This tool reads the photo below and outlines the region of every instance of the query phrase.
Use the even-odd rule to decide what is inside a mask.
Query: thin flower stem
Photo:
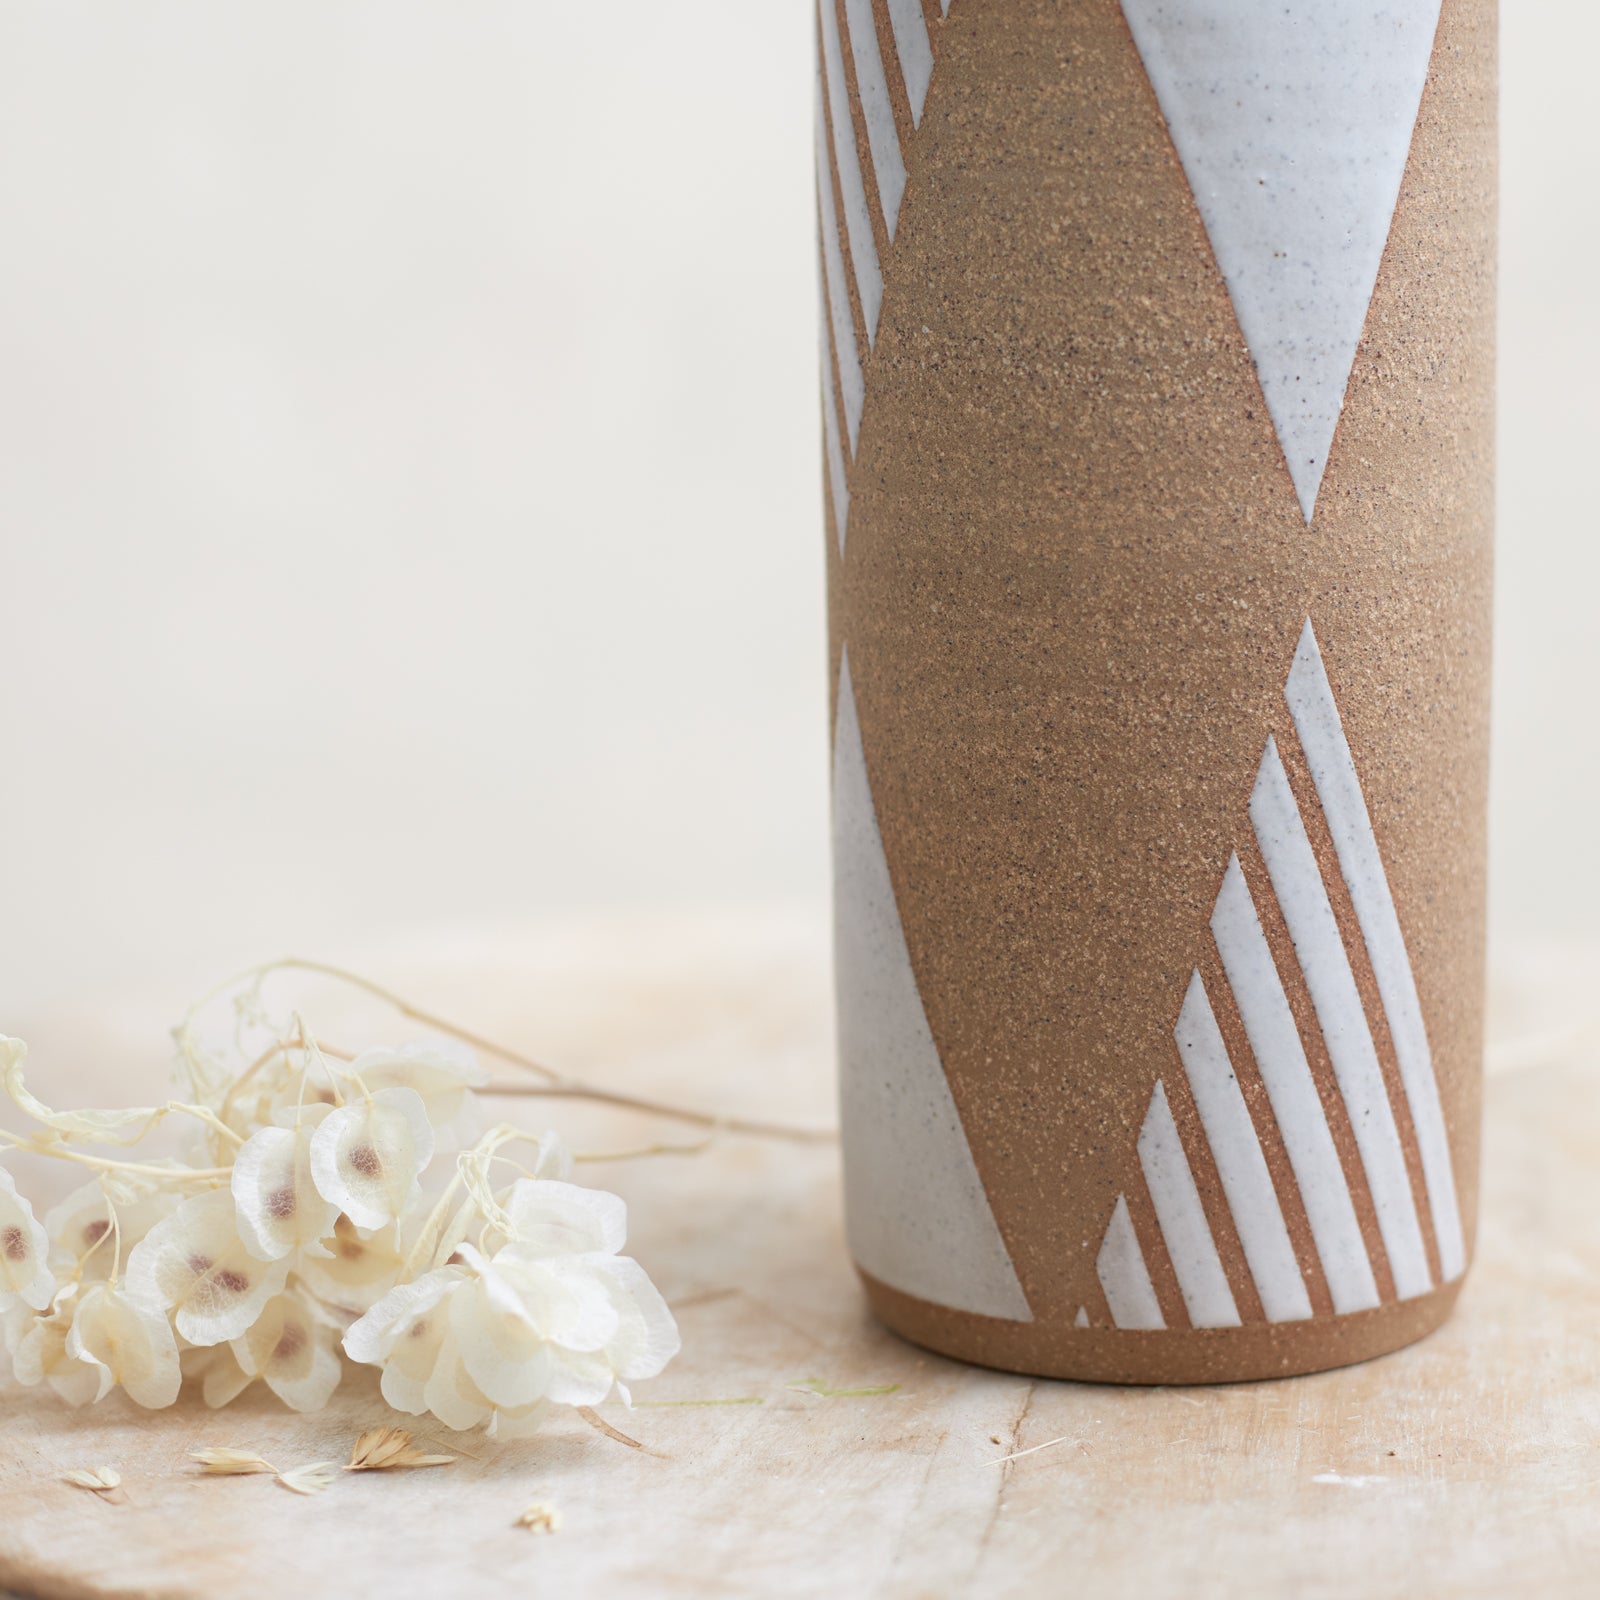
[[[485,1093],[537,1095],[541,1093],[585,1099],[662,1116],[719,1131],[804,1142],[831,1142],[837,1138],[836,1130],[799,1127],[747,1118],[729,1117],[597,1087],[565,1076],[547,1065],[415,1005],[385,986],[335,965],[297,957],[289,957],[248,969],[211,991],[190,1009],[185,1030],[200,1009],[231,987],[250,978],[259,981],[274,972],[293,970],[329,977],[378,998],[409,1019],[456,1038],[478,1050],[545,1079],[543,1088],[494,1086]]]
[[[73,1275],[74,1281],[81,1281],[82,1275],[90,1258],[99,1250],[111,1234],[111,1228],[106,1228],[101,1231],[85,1251],[77,1257]],[[102,1183],[101,1192],[107,1207],[108,1214],[115,1222],[115,1208]],[[120,1250],[120,1233],[117,1242]]]
[[[555,1070],[412,1004],[403,997],[372,980],[334,965],[296,957],[290,957],[252,969],[233,980],[239,981],[246,977],[265,976],[276,970],[296,970],[326,976],[361,990],[386,1003],[402,1015],[427,1027],[435,1028],[479,1049],[541,1076],[553,1083],[566,1081]]]
[[[209,1108],[202,1105],[179,1102],[170,1102],[166,1109],[190,1115],[196,1118],[237,1147],[245,1142],[243,1136],[228,1126]]]
[[[108,1282],[111,1287],[115,1287],[120,1276],[122,1244],[119,1213],[111,1197],[102,1184],[102,1192],[105,1198],[113,1236],[113,1263]]]
[[[48,1158],[64,1160],[106,1171],[117,1171],[168,1179],[215,1181],[231,1177],[231,1168],[223,1167],[204,1169],[157,1166],[89,1156],[58,1145],[49,1145],[16,1135],[6,1130],[0,1130],[0,1140],[11,1147]]]
[[[487,1096],[581,1098],[669,1118],[720,1132],[789,1139],[798,1142],[830,1142],[838,1138],[835,1130],[792,1126],[701,1111],[651,1099],[568,1082],[550,1085],[490,1084],[478,1091]]]
[[[692,1143],[678,1144],[659,1142],[636,1148],[617,1151],[579,1152],[574,1155],[574,1162],[595,1163],[631,1160],[663,1155],[696,1155],[708,1149],[714,1141],[714,1133]]]
[[[464,1182],[459,1164],[456,1172],[442,1193],[426,1220],[421,1231],[403,1260],[403,1274],[408,1279],[422,1259],[436,1246],[438,1238],[448,1218],[448,1208]]]
[[[222,1106],[223,1115],[231,1110],[239,1092],[255,1074],[279,1055],[288,1056],[298,1049],[304,1049],[303,1044],[292,1040],[278,1041],[259,1056],[240,1074],[230,1084]]]

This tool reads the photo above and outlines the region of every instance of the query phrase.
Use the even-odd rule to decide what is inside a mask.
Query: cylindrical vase
[[[1127,1382],[1223,1381],[1318,1370],[1401,1347],[1447,1317],[1473,1246],[1479,1124],[1491,541],[1495,147],[1495,0],[819,0],[817,92],[824,486],[830,600],[838,1023],[847,1240],[877,1315],[906,1337],[951,1356],[1036,1374]]]

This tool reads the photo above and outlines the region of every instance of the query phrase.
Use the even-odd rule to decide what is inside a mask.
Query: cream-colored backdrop
[[[617,1],[453,0],[8,0],[0,24],[0,1020],[143,984],[164,1008],[242,961],[625,905],[822,901],[826,881],[824,659],[814,381],[809,12],[800,0]],[[1590,708],[1600,655],[1600,546],[1583,486],[1599,434],[1600,305],[1591,289],[1600,152],[1590,105],[1600,12],[1579,0],[1552,0],[1505,14],[1502,492],[1493,909],[1497,937],[1588,934],[1600,880],[1592,797],[1600,785],[1600,721]]]

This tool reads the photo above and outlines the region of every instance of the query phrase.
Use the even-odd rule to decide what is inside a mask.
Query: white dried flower
[[[99,1375],[93,1367],[81,1361],[67,1350],[67,1341],[72,1325],[74,1309],[69,1295],[48,1315],[34,1318],[17,1343],[14,1356],[14,1373],[18,1382],[28,1388],[45,1381],[69,1405],[82,1406],[94,1400],[100,1388]]]
[[[79,1187],[45,1215],[44,1225],[52,1243],[52,1263],[59,1274],[76,1274],[84,1282],[103,1281],[111,1275],[119,1248],[124,1258],[155,1224],[173,1213],[180,1198],[169,1191],[143,1190],[116,1198],[115,1230],[104,1176]]]
[[[396,1288],[354,1324],[345,1337],[345,1350],[355,1359],[383,1368],[382,1390],[392,1406],[415,1414],[427,1409],[453,1429],[487,1423],[492,1434],[531,1432],[549,1404],[591,1405],[606,1398],[621,1382],[656,1375],[680,1348],[676,1326],[662,1298],[637,1263],[614,1254],[624,1240],[625,1214],[617,1198],[547,1180],[519,1180],[503,1203],[512,1231],[491,1257],[463,1244],[449,1265]]]
[[[88,1288],[79,1301],[64,1345],[68,1356],[92,1369],[98,1385],[93,1400],[101,1398],[120,1385],[137,1404],[153,1410],[170,1405],[177,1397],[181,1382],[179,1355],[173,1330],[164,1311],[110,1285],[101,1284]]]
[[[30,1203],[19,1194],[9,1171],[0,1166],[0,1311],[16,1300],[38,1312],[50,1307],[57,1281],[49,1266],[49,1239],[45,1230],[36,1219]]]
[[[421,1097],[414,1089],[388,1088],[332,1111],[322,1120],[311,1141],[311,1167],[318,1192],[352,1220],[358,1228],[376,1230],[396,1220],[420,1195],[420,1175],[432,1157],[435,1137]]]
[[[411,1282],[396,1286],[346,1332],[343,1349],[356,1361],[382,1367],[381,1390],[388,1403],[396,1409],[414,1415],[430,1410],[426,1390],[436,1368],[448,1325],[448,1315],[444,1305],[448,1294],[467,1277],[462,1268],[446,1267],[425,1274]]]
[[[302,1254],[294,1268],[309,1290],[328,1306],[354,1315],[365,1311],[393,1287],[401,1275],[404,1263],[397,1224],[391,1224],[363,1238],[348,1217],[340,1214],[329,1237],[323,1241],[324,1255]]]
[[[510,1225],[509,1232],[494,1231],[485,1239],[486,1248],[493,1250],[512,1242],[529,1258],[592,1253],[615,1254],[626,1241],[626,1204],[619,1196],[607,1191],[586,1188],[567,1182],[518,1180],[499,1201]]]
[[[251,1135],[235,1154],[231,1177],[231,1191],[237,1210],[238,1231],[251,1253],[263,1261],[277,1261],[298,1250],[315,1257],[330,1254],[324,1241],[333,1231],[340,1207],[320,1194],[312,1177],[311,1148],[313,1133],[330,1112],[327,1106],[306,1107],[293,1126],[263,1128]]]
[[[127,1277],[130,1291],[148,1302],[174,1311],[177,1331],[194,1345],[211,1345],[240,1336],[257,1319],[268,1299],[283,1289],[289,1267],[286,1259],[265,1264],[250,1253],[239,1234],[234,1198],[229,1190],[219,1189],[185,1200],[171,1217],[157,1224],[129,1256]]]
[[[337,1329],[318,1312],[307,1297],[292,1290],[273,1297],[247,1332],[229,1344],[239,1368],[251,1378],[259,1377],[291,1410],[314,1411],[325,1406],[340,1382],[341,1366],[337,1350]]]
[[[472,1099],[470,1091],[489,1082],[489,1075],[469,1048],[452,1040],[426,1039],[395,1046],[384,1046],[366,1050],[349,1063],[343,1073],[375,1093],[392,1088],[410,1088],[422,1098],[429,1121],[441,1133],[461,1133]]]

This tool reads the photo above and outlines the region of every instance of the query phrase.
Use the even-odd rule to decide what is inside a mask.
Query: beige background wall
[[[826,877],[825,686],[814,386],[809,10],[797,0],[571,5],[549,0],[265,0],[108,3],[14,0],[0,10],[0,1023],[80,994],[143,985],[166,1007],[235,965],[292,948],[331,954],[427,928],[478,929],[574,908],[823,899]],[[1592,623],[1600,550],[1583,476],[1600,437],[1600,307],[1591,289],[1600,149],[1589,106],[1600,13],[1580,0],[1550,0],[1505,12],[1502,466],[1493,919],[1497,939],[1591,934],[1600,860],[1590,815],[1600,783],[1600,631]]]

